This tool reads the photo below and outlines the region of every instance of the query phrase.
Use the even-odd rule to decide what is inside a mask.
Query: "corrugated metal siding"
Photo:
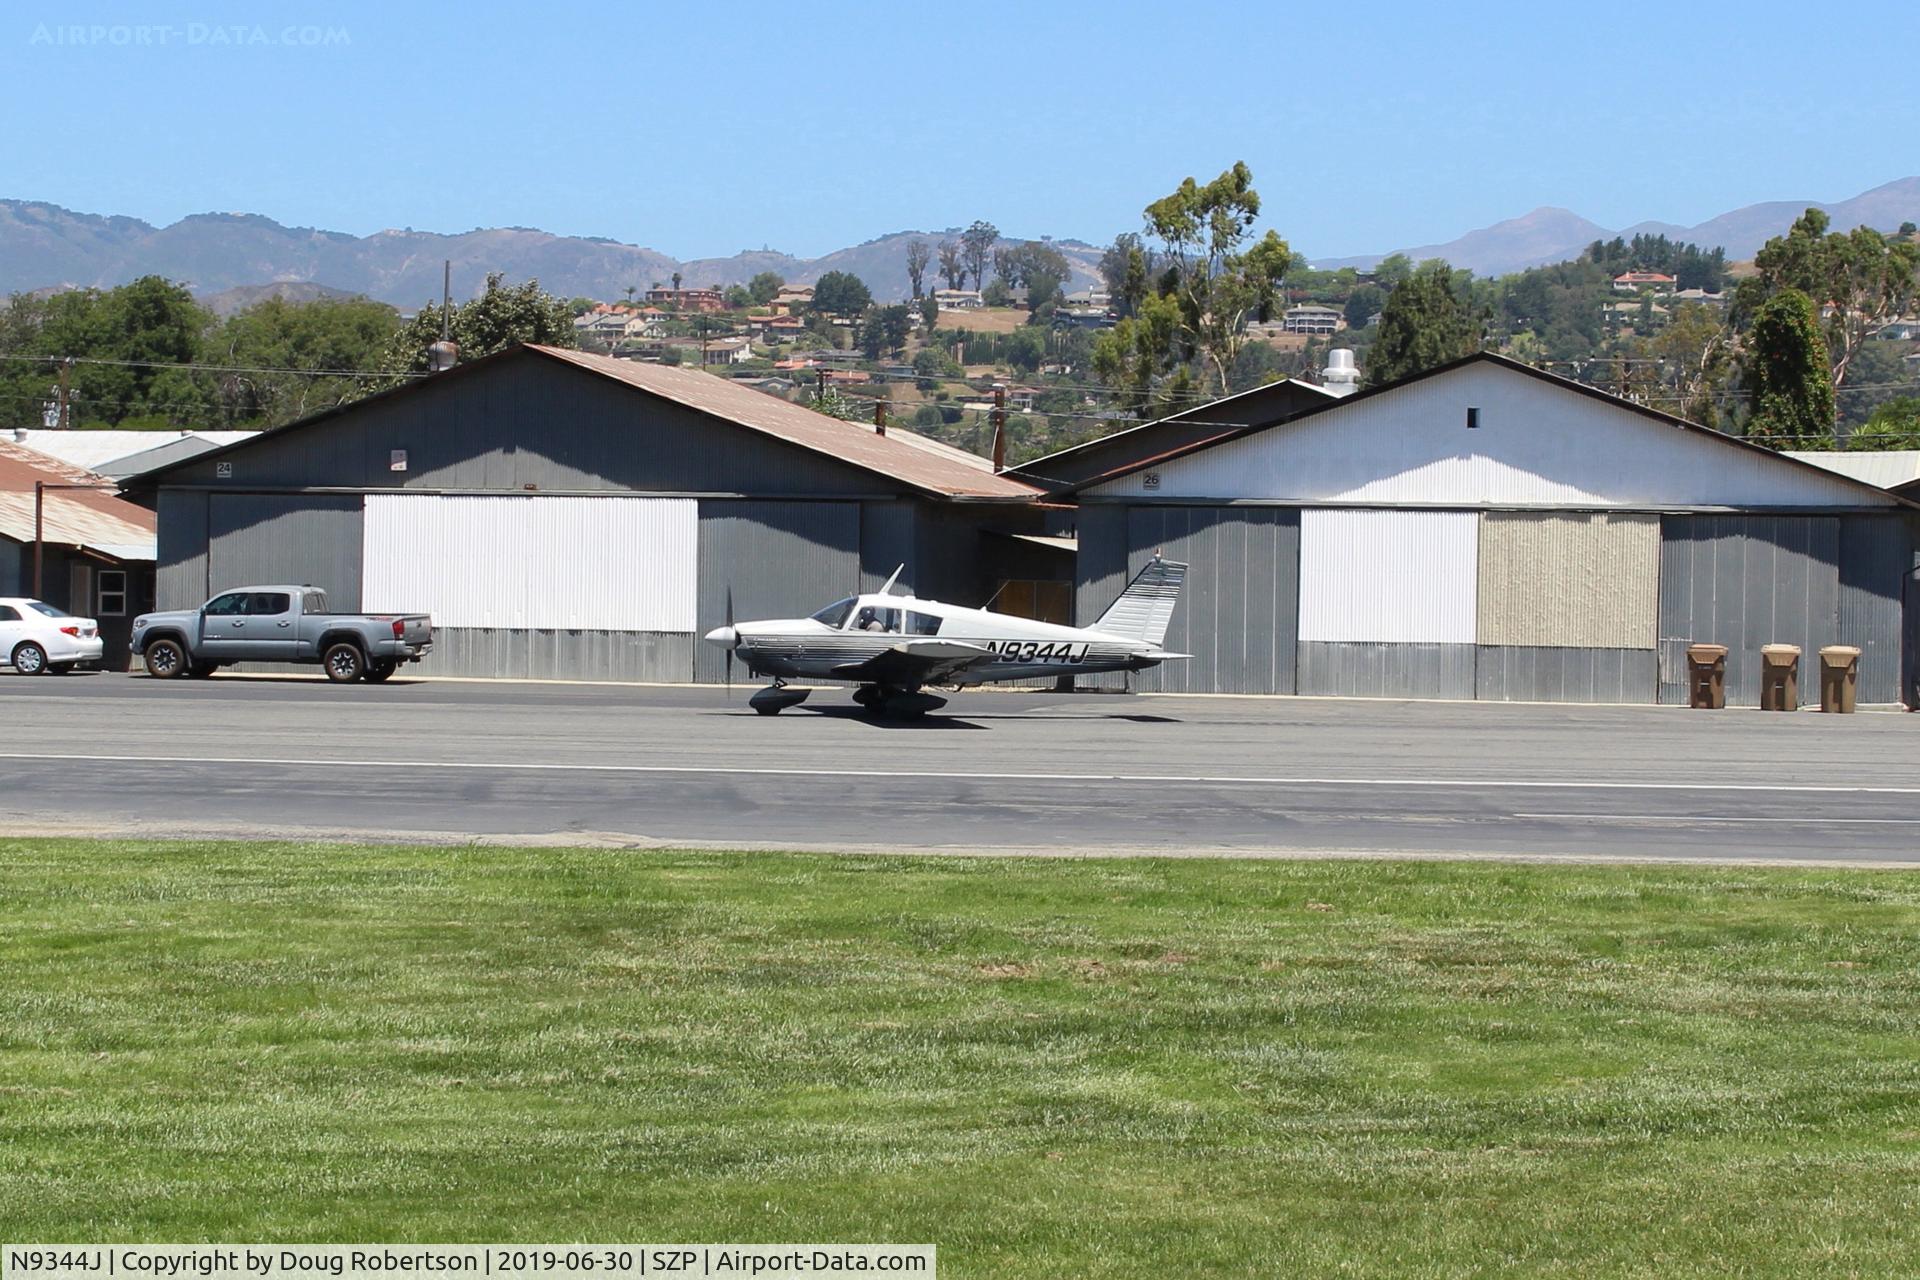
[[[1660,520],[1655,514],[1486,513],[1479,533],[1478,640],[1481,645],[1654,650],[1657,641]]]
[[[1900,517],[1850,516],[1840,519],[1838,625],[1834,643],[1861,648],[1858,694],[1861,703],[1888,704],[1902,702],[1903,624],[1903,594],[1912,563],[1913,550],[1906,522]]]
[[[239,586],[259,584],[304,583],[326,590],[331,608],[349,612],[360,608],[362,589],[362,515],[360,498],[310,495],[213,494],[208,500],[208,595]],[[203,594],[181,608],[201,603]]]
[[[1301,513],[1299,638],[1319,642],[1388,642],[1472,645],[1476,635],[1479,517],[1476,513],[1310,510]]]
[[[1660,610],[1660,701],[1681,704],[1687,701],[1686,645],[1706,641],[1728,646],[1727,698],[1731,705],[1758,705],[1760,648],[1764,643],[1793,643],[1803,649],[1800,690],[1803,703],[1818,701],[1817,649],[1838,635],[1839,519],[1831,517],[1683,516],[1663,517]]]
[[[1699,432],[1681,430],[1621,406],[1493,364],[1476,364],[1322,410],[1301,419],[1154,466],[1159,485],[1148,491],[1143,471],[1091,488],[1093,495],[1434,506],[1621,506],[1625,507],[1866,506],[1893,504],[1844,479]],[[1480,409],[1478,430],[1465,427],[1468,406]]]
[[[1298,646],[1298,691],[1303,695],[1471,700],[1476,696],[1475,647],[1470,644],[1359,643],[1302,642]]]
[[[1654,649],[1482,646],[1477,651],[1476,696],[1482,700],[1633,704],[1645,705],[1655,703],[1659,679],[1658,655]]]
[[[205,602],[211,595],[208,579],[208,494],[164,489],[157,494],[158,542],[156,589],[158,610],[191,609]]]
[[[0,595],[18,596],[26,594],[23,583],[30,571],[25,564],[25,558],[30,552],[22,545],[6,539],[0,539]]]
[[[861,503],[859,510],[859,527],[861,572],[860,591],[878,591],[898,566],[906,565],[901,580],[923,594],[939,596],[929,588],[922,588],[917,576],[922,572],[916,539],[917,515],[915,505],[908,500]]]
[[[569,497],[455,497],[377,494],[366,497],[365,597],[370,610],[430,610],[438,627],[511,630],[692,632],[696,614],[697,503],[689,499]]]
[[[1119,595],[1128,580],[1128,508],[1120,505],[1081,505],[1076,516],[1075,533],[1077,541],[1076,564],[1075,624],[1082,627],[1091,626]]]
[[[699,635],[724,623],[730,590],[735,620],[804,617],[838,599],[858,592],[862,586],[860,505],[856,503],[702,500],[699,508],[699,619],[694,631]],[[693,647],[695,679],[715,683],[724,678],[724,652],[701,642]],[[737,663],[735,679],[751,679]]]
[[[1152,691],[1287,694],[1294,691],[1298,589],[1299,515],[1293,510],[1274,508],[1147,506],[1130,509],[1127,521],[1127,581],[1158,552],[1190,566],[1164,642],[1168,649],[1194,656],[1135,674],[1134,688]],[[1098,606],[1103,612],[1124,585],[1121,580]]]
[[[435,651],[417,667],[407,668],[420,674],[498,678],[558,679],[679,683],[691,677],[695,637],[690,633],[658,633],[453,628],[436,630]]]

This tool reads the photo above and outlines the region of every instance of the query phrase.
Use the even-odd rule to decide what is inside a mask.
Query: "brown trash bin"
[[[1798,646],[1785,644],[1769,644],[1761,647],[1762,675],[1760,709],[1772,711],[1795,711],[1799,708],[1798,668],[1801,651]]]
[[[1689,666],[1690,707],[1696,709],[1723,709],[1725,705],[1725,667],[1728,650],[1724,645],[1701,643],[1688,646],[1687,655]]]
[[[1856,647],[1835,645],[1821,648],[1819,652],[1821,663],[1821,711],[1829,713],[1853,713],[1856,709],[1857,697],[1858,663],[1862,651]]]

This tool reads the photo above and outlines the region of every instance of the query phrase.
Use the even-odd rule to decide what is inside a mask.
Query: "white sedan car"
[[[9,665],[20,675],[39,675],[49,672],[62,673],[81,663],[97,663],[103,655],[103,644],[95,619],[75,617],[45,602],[26,597],[0,597],[0,665]]]

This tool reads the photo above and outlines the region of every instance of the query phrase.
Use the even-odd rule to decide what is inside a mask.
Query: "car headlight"
[[[143,629],[147,621],[143,618],[136,618],[132,624],[132,628],[135,630]]]

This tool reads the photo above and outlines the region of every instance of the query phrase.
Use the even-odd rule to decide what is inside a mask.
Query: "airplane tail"
[[[1145,642],[1157,648],[1162,647],[1188,566],[1184,563],[1165,560],[1156,555],[1133,579],[1093,626],[1095,630]]]

